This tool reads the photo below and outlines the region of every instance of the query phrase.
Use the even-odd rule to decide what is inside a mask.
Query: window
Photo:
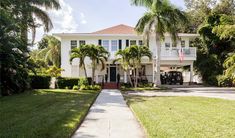
[[[185,47],[185,41],[183,39],[181,42],[181,47]]]
[[[109,50],[109,40],[102,40],[102,45],[108,52]]]
[[[122,40],[119,40],[119,49],[122,49]]]
[[[80,40],[79,42],[79,46],[87,44],[85,42],[85,41],[86,40]]]
[[[165,43],[165,47],[168,48],[170,48],[170,43]]]
[[[139,46],[142,46],[143,45],[143,41],[141,40],[139,40]]]
[[[71,40],[71,49],[72,49],[77,47],[77,40]]]
[[[129,47],[129,40],[127,38],[126,43],[126,47]]]
[[[111,43],[111,51],[117,51],[118,45],[118,44],[117,40],[112,40]]]
[[[136,40],[130,40],[130,45],[133,46],[131,45],[136,45]]]

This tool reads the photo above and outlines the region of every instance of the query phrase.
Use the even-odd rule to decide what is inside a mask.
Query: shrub
[[[88,80],[87,78],[80,78],[78,84],[80,86],[84,85],[85,86],[89,85]]]
[[[234,86],[233,81],[234,80],[230,77],[224,75],[220,75],[217,77],[218,85],[218,86],[223,87],[230,87]]]
[[[82,85],[80,88],[80,90],[100,90],[101,88],[101,86],[99,85],[93,85],[95,86],[90,85],[84,86],[86,85]]]
[[[61,77],[57,79],[57,83],[59,88],[61,89],[65,89],[67,86],[68,89],[72,89],[74,85],[78,85],[79,79],[77,78],[63,78]]]
[[[30,84],[31,88],[36,89],[48,89],[50,85],[51,78],[50,76],[40,75],[33,75],[31,76],[30,77],[31,82]]]
[[[93,84],[92,83],[92,79],[93,78],[89,77],[87,79],[89,85]]]
[[[121,83],[121,87],[124,88],[131,88],[131,84],[129,83]]]
[[[79,89],[78,85],[74,85],[73,88],[73,90],[78,90]]]

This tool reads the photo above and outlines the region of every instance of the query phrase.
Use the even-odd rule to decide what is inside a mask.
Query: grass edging
[[[80,127],[81,125],[84,121],[89,112],[91,107],[92,107],[100,93],[101,93],[102,89],[101,89],[96,96],[92,102],[84,115],[82,116],[80,121],[75,128],[71,134],[70,137],[71,138]]]
[[[126,104],[129,108],[137,121],[142,129],[144,133],[144,136],[147,137],[148,135],[146,128],[144,126],[134,111],[130,105],[129,105],[128,101],[125,96],[121,93],[126,103]]]

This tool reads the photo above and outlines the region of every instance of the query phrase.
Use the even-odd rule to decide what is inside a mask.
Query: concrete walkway
[[[83,123],[82,124],[75,133],[72,138],[141,138],[145,137],[144,133],[140,125],[137,121],[133,114],[126,104],[119,90],[102,90],[102,91],[91,108]]]
[[[141,91],[131,92],[127,93],[130,95],[147,96],[197,96],[204,97],[215,98],[219,98],[229,100],[235,100],[235,88],[228,88],[210,87],[204,87],[192,88],[188,87],[190,88],[172,88],[171,90],[159,91]]]

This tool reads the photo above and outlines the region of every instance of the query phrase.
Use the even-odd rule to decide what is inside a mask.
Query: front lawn
[[[69,137],[77,127],[82,120],[85,116],[90,106],[93,102],[98,94],[98,91],[91,91],[87,90],[78,92],[79,91],[67,90],[34,90],[36,91],[27,92],[22,94],[5,97],[0,98],[0,137],[12,138],[19,137],[35,138],[58,137],[62,138]]]
[[[162,86],[160,87],[135,87],[137,88],[131,87],[129,88],[125,87],[121,87],[121,91],[125,92],[126,91],[146,91],[144,90],[152,91],[161,90],[165,90],[170,89]]]
[[[147,132],[148,137],[152,138],[163,137],[171,137],[180,138],[184,137],[199,138],[213,138],[217,137],[220,138],[228,138],[235,137],[235,101],[224,100],[220,99],[207,98],[197,97],[150,97],[152,98],[144,97],[127,97],[128,103]]]

